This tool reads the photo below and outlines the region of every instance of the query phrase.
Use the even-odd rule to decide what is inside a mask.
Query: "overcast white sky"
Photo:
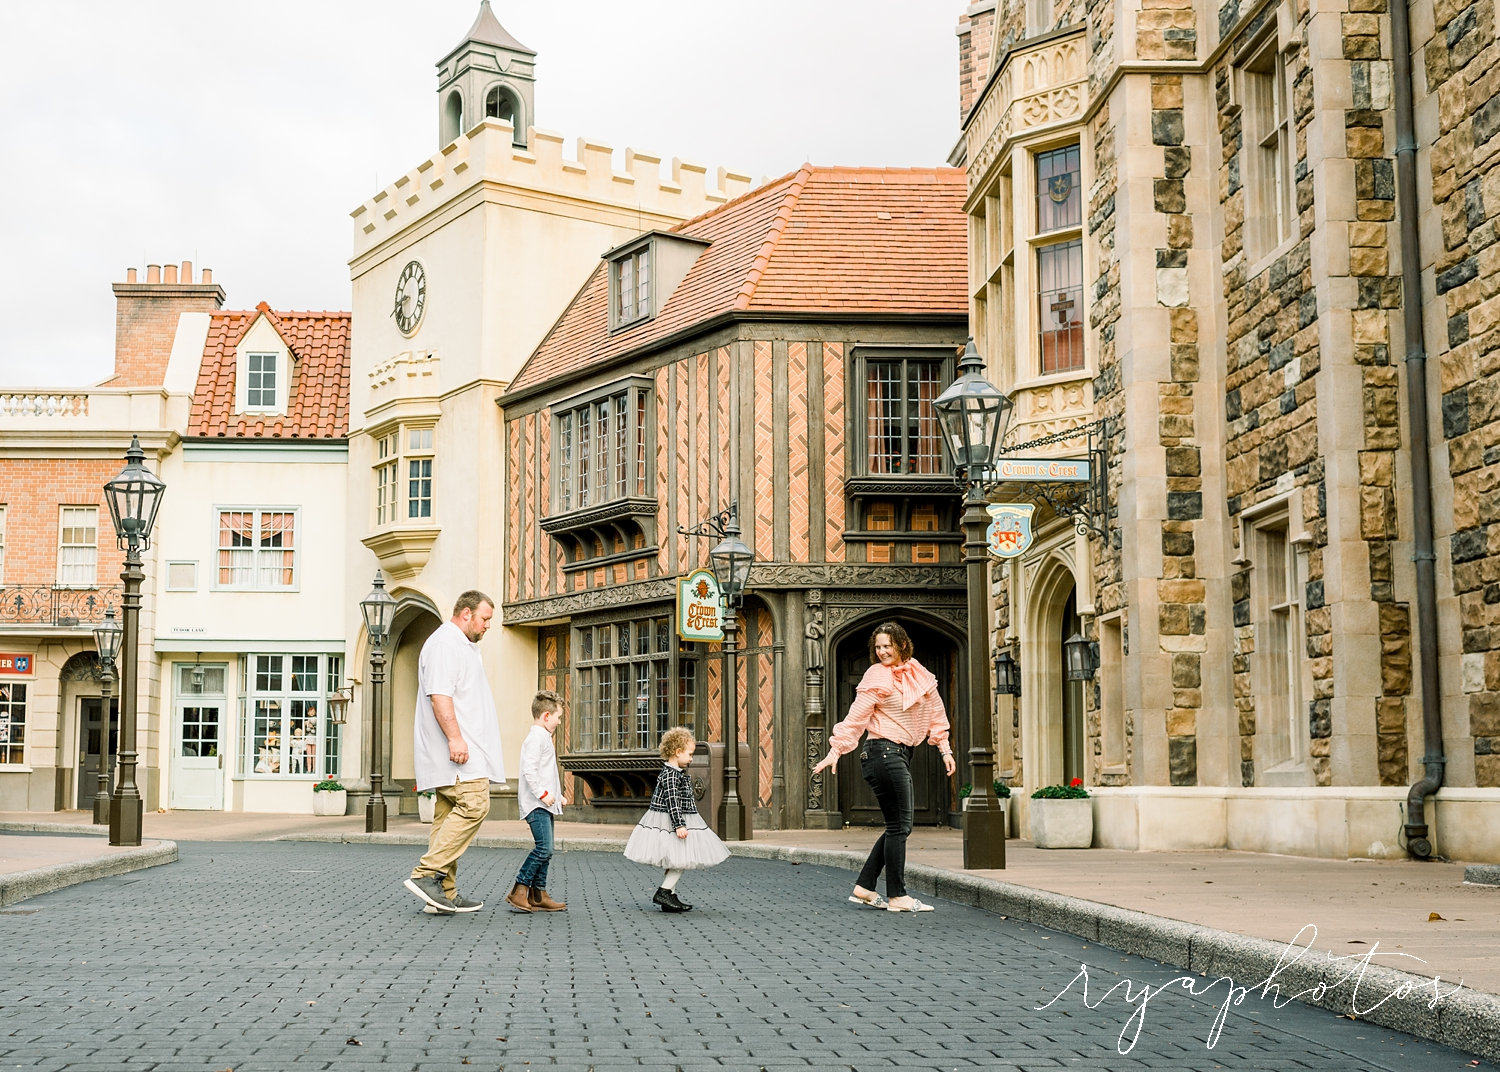
[[[0,6],[0,157],[6,189],[0,200],[0,387],[94,384],[111,373],[115,314],[111,287],[131,267],[187,261],[213,270],[231,308],[348,309],[352,208],[437,150],[436,62],[461,41],[479,9],[479,0],[107,0],[4,1]],[[903,166],[941,165],[958,137],[956,25],[964,0],[490,0],[500,23],[538,54],[537,125],[564,134],[569,156],[577,136],[774,178],[802,163]]]

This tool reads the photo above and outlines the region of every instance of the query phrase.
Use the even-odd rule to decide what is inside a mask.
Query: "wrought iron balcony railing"
[[[123,593],[123,585],[82,587],[51,584],[6,584],[0,585],[0,627],[24,625],[47,625],[59,627],[90,626],[103,620],[104,612],[113,608],[118,614]]]

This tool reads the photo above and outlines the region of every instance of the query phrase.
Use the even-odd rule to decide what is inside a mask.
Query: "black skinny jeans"
[[[910,764],[913,748],[884,739],[870,737],[865,741],[859,752],[862,776],[874,792],[885,822],[885,830],[873,847],[857,879],[857,885],[874,892],[881,872],[886,872],[886,898],[904,897],[907,893],[904,878],[907,839],[912,829],[914,810]]]

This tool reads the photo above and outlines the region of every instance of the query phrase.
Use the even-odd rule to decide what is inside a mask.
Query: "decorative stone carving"
[[[961,601],[966,582],[963,566],[870,565],[855,563],[835,563],[824,565],[780,564],[757,564],[751,572],[750,589],[807,589],[826,595],[825,589],[879,590],[883,593],[879,605],[890,603],[890,590],[916,589],[910,596],[902,596],[902,602],[919,602],[944,589],[954,590]],[[639,603],[672,601],[676,598],[675,577],[654,579],[585,590],[539,600],[504,603],[504,621],[514,624],[567,617]],[[825,629],[832,627],[825,616]]]
[[[965,583],[964,567],[960,566],[871,565],[856,563],[833,563],[824,565],[780,564],[757,564],[751,573],[750,588],[899,588],[910,587],[927,588],[962,587]]]
[[[920,610],[949,622],[961,628],[967,625],[967,606],[964,593],[892,593],[887,598],[854,604],[829,605],[825,615],[826,629],[836,632],[849,623],[874,611],[889,607],[893,604]]]
[[[639,603],[671,601],[675,598],[675,578],[658,578],[650,580],[590,589],[540,600],[504,604],[504,618],[507,624],[512,624],[568,617],[596,611],[607,611],[620,606]]]
[[[1048,41],[1029,49],[1019,49],[1008,56],[966,128],[969,186],[971,192],[987,182],[987,173],[1001,155],[1008,152],[1013,137],[1047,126],[1077,121],[1087,105],[1087,90],[1083,30],[1064,39]]]
[[[810,772],[824,754],[824,727],[807,727],[806,770]],[[824,797],[823,772],[809,774],[807,786],[807,802],[806,806],[808,810],[822,810]]]
[[[822,612],[820,608],[814,607],[809,609],[809,616],[804,630],[805,648],[805,667],[809,673],[816,672],[821,676],[823,665],[823,641],[824,631],[822,621]]]

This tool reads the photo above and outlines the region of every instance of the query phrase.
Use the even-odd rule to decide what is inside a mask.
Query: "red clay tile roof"
[[[602,262],[511,383],[511,393],[648,345],[718,315],[730,312],[967,315],[966,177],[961,168],[884,169],[805,167],[676,228],[674,232],[711,241],[655,318],[612,336],[608,330],[608,275]]]
[[[348,437],[351,314],[344,312],[273,312],[264,301],[255,310],[215,312],[212,317],[205,345],[188,425],[188,436],[228,438],[247,437],[325,439]],[[263,312],[284,341],[292,356],[287,413],[283,415],[244,414],[236,413],[236,345]]]

